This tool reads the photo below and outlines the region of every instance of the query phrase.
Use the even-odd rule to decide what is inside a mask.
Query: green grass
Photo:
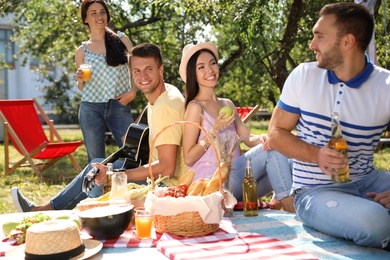
[[[12,186],[18,186],[23,191],[24,195],[36,204],[42,204],[47,202],[67,185],[78,173],[71,163],[68,157],[63,158],[53,166],[43,171],[44,181],[34,175],[30,167],[17,169],[9,175],[4,175],[4,145],[0,143],[0,172],[2,175],[0,181],[0,195],[1,199],[0,204],[0,214],[12,213],[16,212],[10,193]],[[375,154],[375,164],[379,169],[390,170],[390,147]],[[75,129],[69,130],[59,130],[60,136],[66,141],[77,140],[81,140],[82,136],[80,130]],[[251,121],[250,126],[253,133],[258,134],[267,132],[268,121]],[[74,155],[81,167],[85,167],[87,163],[86,151],[83,145],[75,151]],[[21,157],[12,147],[10,157],[14,160]],[[107,155],[113,153],[117,148],[112,145],[108,147]]]

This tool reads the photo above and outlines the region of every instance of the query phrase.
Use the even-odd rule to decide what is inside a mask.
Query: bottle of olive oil
[[[251,158],[246,158],[246,169],[245,176],[242,182],[243,198],[244,207],[243,212],[244,216],[248,217],[253,216],[257,216],[258,214],[258,200],[257,185],[256,181],[253,177],[253,173],[252,169]]]
[[[331,149],[335,150],[343,154],[346,159],[348,159],[348,149],[346,140],[342,137],[341,124],[340,126],[339,116],[337,112],[333,112],[331,115],[331,131],[332,135],[328,143],[328,147]],[[350,181],[349,169],[349,165],[347,164],[344,168],[338,169],[330,169],[335,172],[336,172],[336,174],[332,176],[333,183],[334,182],[341,182],[341,183]]]

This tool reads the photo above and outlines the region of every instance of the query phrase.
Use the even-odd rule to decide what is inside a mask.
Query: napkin
[[[164,197],[157,197],[153,192],[149,192],[146,198],[145,203],[145,208],[150,211],[155,215],[168,216],[174,216],[184,212],[192,212],[197,211],[201,217],[205,224],[210,224],[219,223],[223,217],[224,212],[221,205],[221,202],[224,197],[220,192],[216,192],[206,196],[187,196],[182,198]]]

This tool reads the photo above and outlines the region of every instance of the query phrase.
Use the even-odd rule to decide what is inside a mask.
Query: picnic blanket
[[[238,233],[237,236],[232,239],[221,240],[219,239],[205,239],[204,237],[194,238],[175,239],[168,234],[164,234],[158,242],[157,245],[157,249],[172,260],[191,260],[206,259],[210,260],[221,259],[225,260],[232,259],[232,260],[257,259],[318,259],[313,256],[284,242],[274,238],[267,237],[263,235],[255,233]]]
[[[242,212],[235,212],[231,220],[236,225],[238,232],[246,232],[257,233],[283,241],[320,259],[352,259],[356,260],[365,259],[369,260],[390,259],[390,252],[379,249],[359,246],[350,241],[329,236],[303,225],[296,216],[295,214],[277,210],[259,210],[259,216],[255,218],[243,217]]]

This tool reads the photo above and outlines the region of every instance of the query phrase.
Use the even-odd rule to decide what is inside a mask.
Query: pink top
[[[207,150],[189,169],[195,169],[195,175],[193,181],[200,178],[211,178],[217,168],[216,156],[213,149],[212,150],[211,145]],[[221,144],[220,147],[220,151],[222,159],[224,158],[223,153],[227,154],[231,146],[235,144],[238,139],[234,122],[227,128],[219,132],[220,136],[219,140]],[[216,120],[208,114],[204,108],[203,104],[195,100],[190,102],[195,102],[201,106],[203,110],[203,116],[204,118],[201,124],[203,128],[207,131],[209,131]],[[234,149],[231,159],[233,163],[236,158],[240,156],[240,148],[238,144]],[[198,138],[198,142],[205,137],[205,133],[202,130]],[[221,146],[228,147],[227,149],[223,149]],[[218,146],[218,141],[216,143]]]

